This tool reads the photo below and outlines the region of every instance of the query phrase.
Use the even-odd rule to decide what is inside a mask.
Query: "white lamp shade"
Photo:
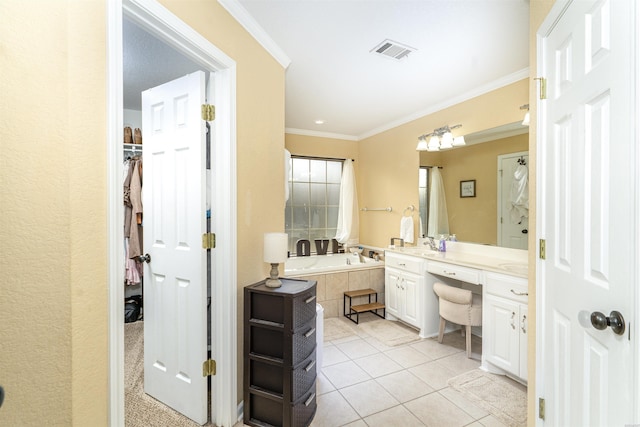
[[[420,137],[419,140],[418,144],[416,148],[417,151],[425,151],[428,149],[427,142],[425,137]]]
[[[429,149],[433,149],[437,150],[439,148],[440,142],[438,137],[434,135],[431,138],[429,141],[428,145]]]
[[[453,146],[462,146],[466,145],[466,143],[464,137],[465,136],[458,136],[457,138],[456,136],[453,142]]]
[[[531,112],[527,111],[523,120],[522,123],[523,126],[529,126],[530,124],[530,113]]]
[[[286,261],[288,253],[288,237],[287,233],[265,233],[264,236],[264,253],[263,251],[264,262],[269,263],[282,263]]]
[[[452,147],[453,137],[451,132],[446,132],[442,135],[441,142],[441,148],[445,148],[444,147],[448,148]]]

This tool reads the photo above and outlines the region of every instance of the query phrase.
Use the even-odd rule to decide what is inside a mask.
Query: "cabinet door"
[[[486,315],[483,327],[483,334],[486,334],[486,349],[483,344],[483,349],[486,353],[486,359],[494,365],[520,377],[520,339],[519,304],[508,300],[487,294],[483,306]]]
[[[397,317],[400,317],[399,300],[398,296],[400,288],[400,275],[395,271],[391,269],[387,268],[385,271],[385,303],[386,309],[388,313]]]
[[[402,320],[416,327],[420,327],[420,311],[421,303],[420,292],[423,279],[419,276],[408,274],[403,274],[401,280],[400,288],[401,290],[401,307],[404,307],[404,313]]]
[[[528,349],[527,351],[528,343],[528,315],[528,306],[523,304],[519,305],[520,313],[520,369],[520,373],[519,377],[526,381],[528,380],[527,371],[527,364],[528,360],[527,357]]]

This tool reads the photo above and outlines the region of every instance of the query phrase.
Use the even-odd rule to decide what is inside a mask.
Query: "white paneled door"
[[[632,0],[558,0],[538,33],[538,75],[546,79],[546,99],[539,100],[538,155],[538,238],[546,241],[546,258],[537,260],[538,294],[538,320],[537,377],[536,397],[545,400],[545,424],[553,426],[621,426],[636,423],[638,397],[634,388],[634,370],[639,352],[636,329],[634,283],[637,279],[637,187],[636,181],[637,161],[635,125],[636,5]],[[614,311],[624,316],[625,327],[617,327]]]
[[[207,378],[202,375],[203,362],[207,359],[207,310],[206,251],[202,249],[202,234],[206,231],[205,198],[205,123],[201,118],[201,106],[205,100],[205,75],[200,71],[145,91],[142,95],[144,151],[143,181],[144,227],[144,248],[151,258],[145,269],[144,286],[144,387],[145,392],[200,424],[207,422]]]

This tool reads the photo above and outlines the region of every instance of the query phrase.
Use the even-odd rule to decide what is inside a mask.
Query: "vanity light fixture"
[[[529,104],[525,104],[525,105],[520,106],[520,110],[527,110],[523,120],[521,124],[524,126],[529,126],[530,122],[530,115],[529,108]]]
[[[418,138],[418,144],[416,148],[417,151],[438,151],[442,149],[448,149],[453,147],[466,145],[466,143],[463,136],[458,136],[454,138],[451,130],[462,127],[461,124],[451,126],[447,125],[439,128],[430,133],[422,135]]]

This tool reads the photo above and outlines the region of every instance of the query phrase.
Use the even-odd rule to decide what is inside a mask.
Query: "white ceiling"
[[[288,132],[341,137],[355,140],[363,138],[528,76],[529,0],[237,0],[273,40],[291,61],[286,73],[285,125]],[[125,108],[139,109],[140,91],[199,69],[197,65],[125,20],[124,30]],[[400,61],[370,53],[385,38],[417,49]],[[319,119],[327,121],[322,125],[314,124]]]
[[[291,60],[286,76],[286,126],[290,132],[295,129],[346,135],[359,139],[424,115],[488,90],[525,78],[528,74],[529,0],[238,0]],[[406,58],[399,61],[369,53],[386,38],[417,49]],[[323,126],[314,124],[317,119],[327,120]]]

